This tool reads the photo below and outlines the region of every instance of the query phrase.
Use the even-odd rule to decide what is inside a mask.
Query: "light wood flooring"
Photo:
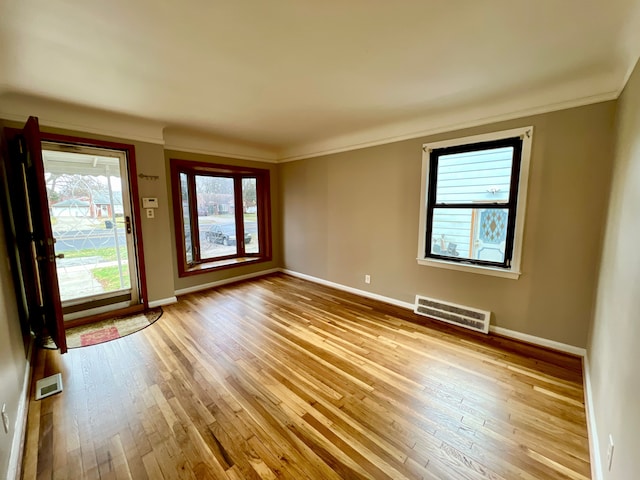
[[[497,337],[475,334],[422,320],[411,312],[280,274],[181,297],[155,324],[136,334],[100,345],[69,350],[63,357],[55,351],[38,350],[33,380],[62,371],[65,392],[38,402],[30,401],[23,471],[23,479],[277,479],[526,479],[589,479],[590,471],[580,359],[547,351]]]

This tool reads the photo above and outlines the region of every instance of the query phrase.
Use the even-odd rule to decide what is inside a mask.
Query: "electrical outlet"
[[[7,413],[6,412],[6,404],[3,404],[1,412],[2,420],[3,425],[5,433],[9,433],[9,418]]]
[[[368,275],[365,275],[365,282],[366,284],[370,284],[371,283],[371,279],[370,275],[366,274]]]
[[[146,210],[146,214],[147,218],[155,218],[155,213],[153,208],[149,208],[147,209]]]
[[[607,450],[607,459],[608,469],[610,472],[612,465],[613,456],[614,450],[614,445],[612,436],[610,433],[609,438],[609,442]]]

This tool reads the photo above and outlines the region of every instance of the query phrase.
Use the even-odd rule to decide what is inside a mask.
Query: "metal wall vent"
[[[416,295],[414,311],[417,314],[448,323],[484,333],[488,333],[490,321],[491,312],[454,304],[431,298]]]
[[[58,393],[63,390],[62,377],[60,373],[41,379],[36,382],[36,392],[35,399],[38,400]]]

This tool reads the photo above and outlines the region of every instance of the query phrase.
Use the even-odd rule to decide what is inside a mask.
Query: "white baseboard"
[[[169,297],[157,300],[151,301],[149,303],[149,308],[153,308],[165,305],[167,305],[178,302],[176,296],[171,296],[173,297]]]
[[[586,356],[586,349],[567,344],[566,344],[516,331],[492,325],[488,328],[490,332],[506,337],[519,340],[539,346],[545,347],[562,352],[582,357]]]
[[[326,280],[316,277],[286,269],[280,269],[281,272],[292,276],[330,287],[386,303],[403,308],[413,310],[414,306],[412,303],[402,301],[389,297],[384,296],[363,290],[358,289]]]
[[[591,471],[593,480],[603,480],[602,460],[600,456],[599,439],[597,431],[596,421],[593,400],[593,393],[590,376],[590,367],[588,355],[583,356],[583,379],[585,398],[586,417],[587,423],[589,443]]]
[[[7,479],[12,479],[19,480],[21,473],[20,468],[24,451],[24,444],[26,433],[27,419],[29,400],[30,387],[32,376],[32,363],[34,351],[34,339],[31,338],[29,344],[27,355],[27,360],[24,373],[24,377],[20,401],[17,410],[14,428],[14,435],[12,443],[7,474]]]
[[[183,295],[200,291],[227,284],[249,279],[263,276],[281,271],[278,267],[270,269],[243,275],[237,276],[216,281],[185,288],[177,290],[173,293],[177,296]]]
[[[536,345],[545,347],[583,357],[586,353],[586,349],[535,336],[500,327],[496,326],[490,326],[489,332],[503,336],[527,342]],[[414,311],[414,304],[366,291],[347,286],[283,268],[280,272],[296,277],[351,293],[387,303]]]

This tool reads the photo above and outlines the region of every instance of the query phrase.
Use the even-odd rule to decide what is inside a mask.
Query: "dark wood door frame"
[[[44,131],[40,133],[42,141],[60,143],[78,146],[83,146],[123,151],[126,156],[129,181],[129,190],[133,221],[133,233],[135,240],[135,256],[138,275],[139,293],[144,309],[149,308],[148,301],[147,286],[141,220],[142,216],[141,205],[139,198],[138,180],[137,171],[135,149],[134,145],[124,143],[51,133]],[[71,322],[69,326],[82,324],[93,319],[97,320],[104,317],[104,315],[97,315],[84,319],[78,319]],[[138,310],[134,307],[123,309],[122,313]]]

